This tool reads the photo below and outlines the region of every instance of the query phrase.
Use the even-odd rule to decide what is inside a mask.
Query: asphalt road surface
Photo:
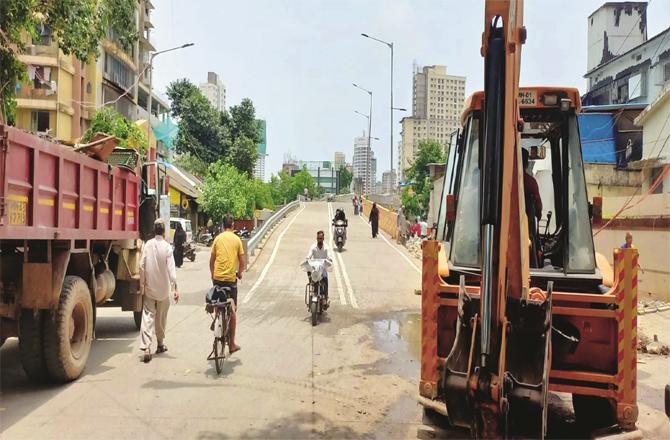
[[[0,434],[3,439],[26,438],[190,438],[213,439],[240,438],[467,438],[468,432],[447,430],[439,423],[424,423],[421,407],[416,404],[419,372],[420,298],[413,292],[421,286],[420,263],[384,235],[372,240],[369,225],[361,218],[354,217],[350,204],[311,202],[294,211],[278,226],[242,280],[239,290],[238,342],[243,349],[225,361],[223,374],[217,375],[212,362],[206,360],[212,344],[211,322],[203,307],[205,291],[210,287],[208,264],[209,249],[201,248],[194,263],[187,261],[178,271],[181,300],[169,310],[166,343],[170,351],[157,356],[148,364],[142,364],[138,338],[131,314],[114,309],[100,309],[94,344],[85,374],[74,383],[58,386],[34,385],[27,380],[18,361],[17,339],[8,340],[1,350]],[[331,306],[318,326],[312,328],[304,301],[306,275],[299,267],[320,228],[330,240],[330,219],[336,207],[345,207],[349,219],[348,240],[342,253],[336,254],[334,270],[329,274]],[[564,398],[553,396],[555,436],[572,437],[569,406]],[[652,392],[654,405],[641,407],[641,413],[647,412],[647,434],[670,433],[667,420],[660,416],[658,396]],[[669,366],[666,359],[654,364],[660,373]]]

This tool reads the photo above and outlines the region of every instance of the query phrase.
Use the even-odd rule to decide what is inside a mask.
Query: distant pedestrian
[[[405,224],[406,220],[402,208],[400,207],[397,211],[397,223],[396,228],[397,226],[397,243],[399,244],[403,244],[404,240],[403,239],[405,233],[404,228],[405,230]]]
[[[183,265],[184,255],[184,244],[186,241],[187,236],[180,222],[176,222],[176,225],[173,239],[174,251],[173,249],[174,255],[175,264],[177,268],[181,267]]]
[[[412,237],[420,237],[421,232],[421,228],[419,224],[418,219],[415,219],[410,229]]]
[[[164,239],[165,229],[165,223],[161,218],[154,222],[155,237],[145,243],[140,260],[140,286],[143,293],[143,310],[140,335],[141,341],[140,348],[144,353],[143,362],[148,362],[152,360],[151,345],[155,333],[157,345],[156,354],[167,351],[165,340],[166,319],[170,303],[170,294],[172,290],[175,303],[179,299],[176,276],[175,264],[171,245]]]
[[[308,199],[309,192],[307,187],[304,187],[303,194],[304,192],[304,198],[306,202]]]
[[[354,195],[352,199],[352,202],[354,210],[354,215],[358,215],[358,199],[356,195]]]
[[[635,246],[633,243],[633,237],[631,233],[627,232],[625,236],[625,242],[619,247],[623,249],[635,248]]]
[[[372,238],[376,238],[378,234],[379,220],[379,211],[377,207],[376,203],[373,203],[370,213],[369,219],[370,219],[372,231]]]
[[[421,218],[419,222],[420,230],[420,235],[422,239],[423,239],[427,238],[428,234],[428,225],[424,218]]]

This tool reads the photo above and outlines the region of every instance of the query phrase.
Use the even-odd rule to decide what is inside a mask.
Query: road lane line
[[[335,253],[335,255],[338,260],[342,270],[342,272],[349,295],[349,301],[353,308],[357,309],[359,308],[357,302],[353,288],[352,288],[350,280],[342,257],[339,253]]]
[[[286,227],[279,236],[275,245],[272,253],[268,262],[267,262],[260,275],[252,287],[247,293],[243,300],[245,304],[249,301],[264,279],[268,272],[275,258],[280,246],[282,240],[284,236],[301,213],[305,208],[306,204],[301,204],[301,208],[291,220]]]
[[[422,273],[421,269],[416,266],[409,257],[402,252],[389,242],[383,234],[381,230],[378,234],[384,241],[402,257],[409,263],[412,268],[420,274]],[[370,224],[365,218],[361,216],[361,220],[368,225],[370,225]]]
[[[339,265],[337,262],[337,257],[335,256],[334,262],[335,275],[337,283],[337,288],[341,305],[345,305],[347,304],[341,277],[339,269]],[[334,254],[336,253],[332,235],[332,224],[329,229],[329,241],[331,249]],[[332,204],[328,202],[328,214],[329,218],[327,223],[330,224],[333,217],[332,208]]]
[[[357,309],[359,308],[357,302],[353,288],[352,288],[350,279],[346,270],[346,267],[344,263],[343,257],[339,253],[335,253],[335,256],[338,261],[341,268],[346,287],[349,295],[349,301],[353,308]]]

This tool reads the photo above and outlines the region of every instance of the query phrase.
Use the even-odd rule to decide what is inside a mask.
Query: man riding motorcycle
[[[332,260],[327,246],[324,242],[325,235],[323,231],[317,231],[316,243],[312,244],[307,255],[307,260],[326,260],[332,264]],[[322,284],[324,292],[325,302],[324,310],[328,308],[330,303],[328,297],[328,279],[327,272],[324,271],[324,275],[322,279]],[[308,271],[308,279],[312,274]]]
[[[334,228],[337,226],[342,226],[344,227],[344,238],[346,241],[346,232],[347,222],[345,213],[343,209],[339,208],[337,208],[335,213],[334,220],[333,218],[332,224]],[[335,235],[335,231],[334,229],[333,234],[334,235]],[[338,222],[342,222],[339,225],[338,224]]]

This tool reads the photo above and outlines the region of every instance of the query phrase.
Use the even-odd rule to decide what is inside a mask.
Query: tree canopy
[[[253,172],[257,157],[257,145],[260,139],[259,127],[255,117],[255,111],[252,101],[246,97],[239,105],[230,107],[230,112],[220,112],[213,107],[197,86],[186,79],[181,79],[171,83],[166,92],[171,101],[171,112],[174,117],[179,119],[179,133],[175,143],[176,152],[191,155],[190,162],[196,168],[203,168],[203,165],[215,162],[221,159],[225,162],[250,176]],[[202,162],[198,165],[195,161]]]
[[[352,173],[345,167],[347,166],[341,165],[339,171],[339,192],[348,192],[352,181],[353,177]]]
[[[49,29],[52,38],[65,54],[74,54],[79,60],[87,61],[98,57],[100,41],[107,35],[109,27],[113,28],[118,36],[120,45],[128,49],[138,37],[135,24],[136,0],[1,0],[0,5],[0,122],[13,122],[14,117],[16,89],[15,85],[26,78],[26,67],[17,57],[26,50],[25,34],[36,38],[40,37],[36,28]]]
[[[405,212],[411,215],[425,215],[428,210],[430,198],[430,193],[433,187],[432,181],[429,176],[428,164],[433,163],[441,163],[445,161],[445,152],[443,147],[438,141],[429,139],[419,141],[419,147],[415,158],[411,166],[405,170],[405,175],[414,183],[409,187],[405,187],[401,194],[402,201]]]

